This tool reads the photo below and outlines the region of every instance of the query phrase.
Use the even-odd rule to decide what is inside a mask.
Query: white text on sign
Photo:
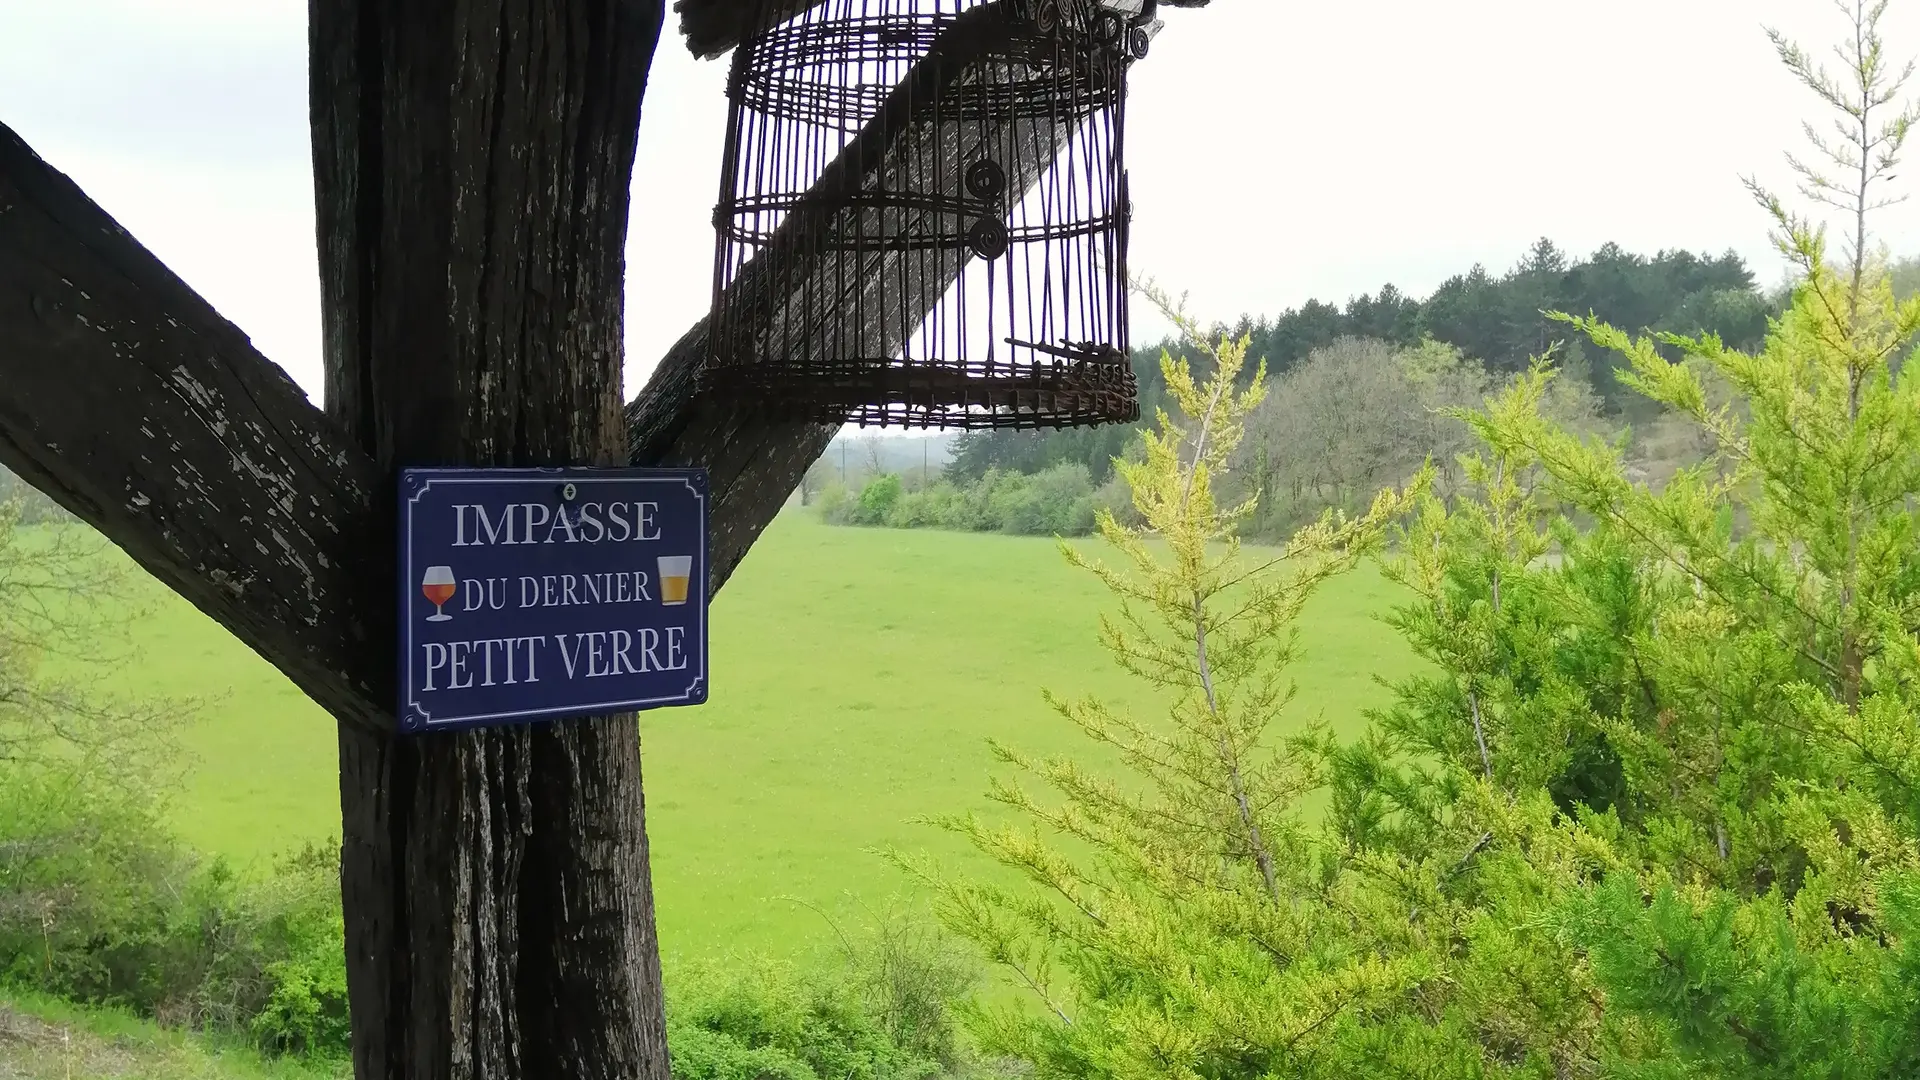
[[[554,574],[535,576],[472,578],[463,579],[459,588],[464,611],[504,610],[511,606],[528,608],[652,602],[655,598],[649,589],[651,578],[644,570],[584,574]]]
[[[484,506],[463,503],[451,507],[456,517],[454,547],[563,543],[595,544],[657,541],[662,535],[655,521],[659,504],[652,502],[618,501],[610,502],[583,502],[570,510],[565,504],[554,508],[544,503],[513,503],[498,507],[497,518]]]
[[[558,669],[549,661],[545,672],[571,679],[685,670],[688,664],[684,627],[666,627],[551,635],[561,663]],[[424,643],[425,676],[422,692],[540,682],[540,659],[549,637],[519,637]]]

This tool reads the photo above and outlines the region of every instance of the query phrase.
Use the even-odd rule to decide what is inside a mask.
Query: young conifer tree
[[[1121,668],[1158,691],[1166,711],[1148,720],[1102,699],[1047,696],[1048,704],[1125,766],[1124,776],[1103,776],[1070,759],[1035,760],[996,744],[998,758],[1054,797],[1049,801],[1017,782],[995,782],[991,798],[1016,812],[1012,823],[968,815],[941,821],[991,858],[1025,876],[1027,890],[945,875],[910,862],[936,886],[941,919],[1033,992],[1043,1009],[974,1010],[972,1024],[986,1049],[1032,1061],[1047,1075],[1232,1076],[1299,1075],[1336,1018],[1405,990],[1425,969],[1360,945],[1372,912],[1326,902],[1338,879],[1311,840],[1299,799],[1319,782],[1319,748],[1309,734],[1281,739],[1270,729],[1291,702],[1300,613],[1314,590],[1361,559],[1409,502],[1406,494],[1383,492],[1360,518],[1322,517],[1277,551],[1243,551],[1235,530],[1255,509],[1251,499],[1222,505],[1223,480],[1246,417],[1266,392],[1264,367],[1244,372],[1249,339],[1211,338],[1167,296],[1150,286],[1142,292],[1177,325],[1187,349],[1209,361],[1199,376],[1186,360],[1163,354],[1162,369],[1177,416],[1160,411],[1140,461],[1116,461],[1143,526],[1130,528],[1102,510],[1097,529],[1115,561],[1101,561],[1062,541],[1067,561],[1094,574],[1120,603],[1100,624],[1100,638]]]
[[[1871,224],[1918,112],[1899,101],[1911,67],[1892,67],[1879,30],[1886,1],[1848,0],[1843,74],[1834,78],[1779,33],[1772,36],[1784,65],[1837,115],[1838,142],[1807,129],[1825,167],[1790,157],[1804,197],[1845,214],[1846,243],[1836,263],[1824,230],[1755,182],[1748,185],[1774,222],[1776,245],[1799,271],[1790,304],[1757,354],[1730,349],[1714,336],[1634,338],[1591,317],[1565,321],[1630,361],[1629,386],[1699,425],[1715,453],[1658,491],[1630,481],[1614,448],[1577,439],[1532,413],[1479,424],[1490,445],[1539,459],[1558,493],[1596,519],[1596,533],[1633,552],[1647,590],[1666,593],[1658,619],[1629,646],[1653,709],[1606,729],[1642,826],[1616,835],[1635,873],[1619,873],[1563,910],[1567,935],[1585,949],[1615,1017],[1641,1016],[1670,1039],[1671,1053],[1645,1075],[1866,1078],[1920,1075],[1920,565],[1920,379],[1905,361],[1920,325],[1920,300],[1897,304]],[[1715,403],[1715,382],[1733,399]]]

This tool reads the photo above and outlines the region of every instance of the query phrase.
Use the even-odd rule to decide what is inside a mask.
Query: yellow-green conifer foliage
[[[995,750],[1026,782],[997,782],[991,797],[1018,812],[1011,824],[966,815],[942,822],[996,861],[1023,873],[1031,888],[1013,889],[934,873],[944,922],[1025,983],[1045,1008],[977,1013],[974,1028],[989,1049],[1034,1061],[1046,1075],[1178,1076],[1257,1075],[1307,1060],[1335,1017],[1398,996],[1429,974],[1420,956],[1386,956],[1364,944],[1383,913],[1340,901],[1341,877],[1313,841],[1299,798],[1321,783],[1319,736],[1283,738],[1270,729],[1288,705],[1301,607],[1319,584],[1353,565],[1376,545],[1409,496],[1385,492],[1356,520],[1328,516],[1298,533],[1282,550],[1244,551],[1234,530],[1254,510],[1251,500],[1222,505],[1219,492],[1244,419],[1265,393],[1264,369],[1245,374],[1247,339],[1210,339],[1162,294],[1148,289],[1209,367],[1198,377],[1187,360],[1164,355],[1161,364],[1178,416],[1161,413],[1139,462],[1118,462],[1143,525],[1130,528],[1103,511],[1098,526],[1113,561],[1099,560],[1063,542],[1065,557],[1099,577],[1119,603],[1100,623],[1100,636],[1121,667],[1159,689],[1167,712],[1149,719],[1098,699],[1046,697],[1059,714],[1118,755],[1129,775],[1100,776],[1070,760],[1033,760],[1004,745]]]

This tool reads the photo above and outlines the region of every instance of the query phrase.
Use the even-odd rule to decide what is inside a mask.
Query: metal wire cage
[[[1126,283],[1129,207],[1123,158],[1127,67],[1148,47],[1138,0],[828,0],[783,23],[770,6],[762,32],[737,47],[729,79],[730,115],[721,186],[706,381],[715,391],[789,417],[827,422],[930,427],[1061,427],[1138,419],[1137,393],[1129,353]]]

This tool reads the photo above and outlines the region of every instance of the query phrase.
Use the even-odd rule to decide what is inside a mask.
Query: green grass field
[[[648,808],[663,947],[669,961],[729,949],[785,951],[829,934],[819,915],[787,896],[835,913],[911,894],[910,882],[868,850],[885,844],[962,858],[960,845],[911,818],[979,807],[990,771],[989,736],[1040,754],[1083,751],[1079,736],[1042,704],[1038,691],[1096,692],[1152,708],[1153,701],[1117,670],[1095,640],[1096,616],[1110,603],[1091,577],[1066,565],[1051,541],[935,532],[831,528],[792,512],[773,525],[713,605],[712,698],[704,708],[653,711],[642,718]],[[189,736],[195,766],[174,814],[181,833],[196,846],[247,862],[338,830],[333,724],[276,671],[182,601],[166,596],[138,630],[142,660],[114,677],[162,693],[211,698]],[[1374,674],[1399,674],[1413,662],[1403,643],[1374,617],[1390,604],[1394,589],[1369,567],[1331,586],[1307,613],[1295,722],[1322,715],[1347,733],[1358,729],[1361,709],[1385,700]]]

